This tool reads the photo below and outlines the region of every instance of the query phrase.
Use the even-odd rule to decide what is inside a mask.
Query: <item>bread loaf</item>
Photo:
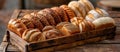
[[[57,27],[63,34],[63,35],[67,36],[72,35],[78,33],[79,33],[79,28],[76,26],[68,22],[63,22],[59,24],[58,23]]]
[[[23,33],[27,28],[20,20],[16,19],[11,19],[8,24],[8,29],[12,31],[17,34],[17,35],[21,37]]]
[[[28,42],[32,42],[45,40],[46,39],[44,35],[42,35],[42,33],[38,30],[40,29],[27,29],[27,31],[26,29],[22,35],[22,38]]]
[[[99,18],[92,22],[94,24],[96,29],[103,29],[103,28],[115,26],[115,22],[112,18],[108,17],[102,17],[100,18]]]
[[[42,36],[43,35],[48,39],[55,38],[63,36],[61,32],[57,29],[56,29],[52,26],[46,26],[43,30]]]

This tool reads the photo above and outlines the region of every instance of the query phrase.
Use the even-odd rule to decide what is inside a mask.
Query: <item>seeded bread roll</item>
[[[56,25],[54,18],[53,19],[52,15],[50,15],[49,11],[46,10],[48,9],[45,9],[38,12],[38,14],[40,14],[44,16],[46,18],[50,25]]]
[[[27,28],[28,29],[33,29],[34,27],[34,26],[33,22],[27,19],[23,18],[19,18],[18,20],[20,20]]]
[[[38,18],[37,14],[32,15],[28,14],[23,17],[24,18],[30,20],[34,25],[34,27],[40,29],[38,30],[42,30],[43,29],[43,25],[41,21],[40,20],[42,19]]]
[[[32,42],[41,41],[46,39],[44,35],[42,35],[40,31],[38,30],[40,29],[29,29],[25,30],[25,31],[22,36],[22,38],[28,42]]]
[[[8,24],[8,29],[15,33],[19,36],[21,37],[23,33],[27,28],[20,20],[16,19],[11,19]]]
[[[100,18],[99,18],[92,22],[95,26],[96,29],[100,29],[108,27],[115,26],[115,22],[112,18],[108,17],[102,17]]]
[[[38,13],[37,17],[41,20],[40,21],[43,25],[43,27],[50,25],[45,16],[41,14]]]

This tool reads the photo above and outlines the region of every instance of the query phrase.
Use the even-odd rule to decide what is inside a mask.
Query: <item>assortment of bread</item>
[[[27,42],[40,41],[48,39],[55,38],[63,36],[68,36],[73,35],[77,33],[81,33],[93,30],[100,29],[113,26],[115,25],[115,23],[113,19],[109,17],[109,15],[105,10],[98,8],[95,9],[93,5],[91,4],[89,0],[80,0],[78,1],[72,1],[67,5],[62,5],[59,7],[46,8],[37,12],[33,12],[25,15],[21,18],[13,19],[10,20],[8,24],[8,29],[12,31],[22,38],[23,39],[27,41]]]

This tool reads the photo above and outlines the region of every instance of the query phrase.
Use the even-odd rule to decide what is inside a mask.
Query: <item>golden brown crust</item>
[[[92,22],[88,21],[87,22],[90,28],[90,30],[95,30],[95,26]]]
[[[43,36],[44,34],[47,39],[55,38],[63,36],[61,32],[59,30],[55,29],[50,29],[52,30],[44,31],[42,34]]]
[[[56,24],[56,25],[61,22],[61,19],[57,16],[56,12],[49,8],[45,8],[47,9],[43,9],[45,10],[53,17]]]
[[[46,31],[51,30],[56,28],[53,26],[45,26],[42,30],[42,31]]]
[[[45,16],[45,17],[51,26],[52,25],[56,25],[54,18],[50,15],[49,11],[46,10],[48,9],[45,9],[38,12],[38,13],[44,16]]]
[[[55,12],[58,13],[62,21],[64,21],[68,22],[68,18],[65,12],[62,8],[57,7],[54,7],[50,9],[57,11]]]
[[[60,30],[65,24],[69,24],[69,22],[62,22],[58,24],[57,23],[56,28]]]
[[[25,29],[26,31],[27,28],[20,20],[16,19],[11,19],[8,24],[8,29],[12,31],[17,34],[17,35],[21,37]]]
[[[68,22],[69,20],[69,18],[68,18],[66,13],[64,9],[62,8],[60,8],[63,13],[64,14],[60,14],[64,16],[62,18],[64,22]]]
[[[45,38],[38,29],[28,29],[26,30],[25,30],[22,36],[22,38],[28,42],[40,41],[45,40]],[[40,39],[40,40],[39,41],[39,39]]]
[[[79,33],[79,28],[76,26],[70,23],[68,24],[63,25],[63,26],[60,30],[63,34],[63,35],[67,36],[72,35],[78,33]]]
[[[27,29],[29,29],[34,28],[34,24],[29,20],[24,18],[20,18],[17,20],[19,20],[26,25]]]
[[[55,21],[57,24],[61,22],[62,22],[61,16],[60,18],[58,11],[57,13],[56,9],[52,9],[51,7],[51,12],[52,10],[54,14],[53,14],[56,21]],[[53,6],[53,8],[54,8],[54,7]]]
[[[66,5],[61,5],[60,8],[63,8],[67,14],[69,18],[70,19],[74,17],[75,17],[75,13]]]
[[[111,27],[115,25],[112,23],[106,23],[108,24],[104,24],[94,29],[103,29],[101,28]]]
[[[94,9],[94,7],[90,1],[86,0],[81,0],[84,4],[85,2],[85,4],[89,10],[90,12],[90,10]]]
[[[34,27],[40,29],[38,30],[42,30],[43,29],[43,25],[40,20],[40,17],[39,19],[36,13],[34,14],[36,15],[32,15],[28,14],[30,16],[28,17],[24,17],[22,18],[29,19],[34,25]]]
[[[70,22],[75,25],[78,26],[79,26],[79,22],[80,24],[84,19],[81,17],[75,17],[71,19],[70,18]]]
[[[46,18],[44,18],[46,17],[40,14],[37,14],[37,16],[42,24],[43,24],[43,27],[50,25]]]
[[[93,21],[92,23],[95,25],[95,29],[103,29],[103,28],[115,26],[115,22],[114,19],[113,19],[110,17],[102,17],[100,18],[99,18]]]

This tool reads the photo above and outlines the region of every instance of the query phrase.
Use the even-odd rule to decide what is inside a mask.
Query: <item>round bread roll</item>
[[[52,30],[43,31],[42,35],[43,35],[48,39],[55,38],[63,36],[61,32],[59,30],[55,29],[50,29]]]
[[[56,28],[53,26],[45,26],[42,30],[42,31],[46,31],[51,30]]]
[[[68,22],[62,22],[58,24],[57,23],[56,28],[60,30],[65,24],[71,24]]]
[[[42,15],[45,16],[45,17],[51,26],[52,25],[56,25],[56,24],[54,19],[47,10],[42,10],[37,13]]]
[[[77,16],[81,17],[85,17],[86,13],[84,9],[84,6],[80,3],[77,1],[72,1],[68,4],[68,8],[69,7],[75,12]]]
[[[64,24],[61,29],[59,29],[63,34],[63,35],[67,36],[72,35],[78,33],[79,33],[79,28],[76,26],[70,23],[66,23],[68,24]]]
[[[84,19],[81,17],[75,17],[71,19],[70,18],[71,23],[77,26],[79,26],[79,23],[83,21]]]
[[[23,33],[27,28],[20,20],[16,19],[11,19],[8,24],[8,29],[15,33],[19,36],[21,37]]]
[[[96,29],[100,29],[108,27],[115,26],[115,22],[112,18],[108,17],[101,17],[97,19],[92,22],[94,24]]]
[[[89,10],[89,11],[94,9],[94,7],[90,1],[88,0],[79,0],[82,1],[84,4],[85,2],[85,4]]]
[[[103,17],[108,17],[110,15],[107,13],[108,12],[103,9],[98,8],[94,9]]]
[[[89,21],[83,20],[85,21],[83,21],[80,23],[79,24],[80,33],[90,31],[95,29],[95,27],[93,23]]]
[[[45,40],[46,39],[44,35],[42,35],[40,31],[37,29],[27,29],[27,31],[26,29],[22,35],[22,38],[28,42],[32,42]]]
[[[61,8],[66,12],[68,19],[70,19],[76,16],[73,10],[72,10],[66,5],[61,5],[60,8]]]
[[[89,11],[87,16],[85,18],[86,20],[91,21],[91,22],[100,17],[102,16],[95,10],[90,10],[92,11]]]

